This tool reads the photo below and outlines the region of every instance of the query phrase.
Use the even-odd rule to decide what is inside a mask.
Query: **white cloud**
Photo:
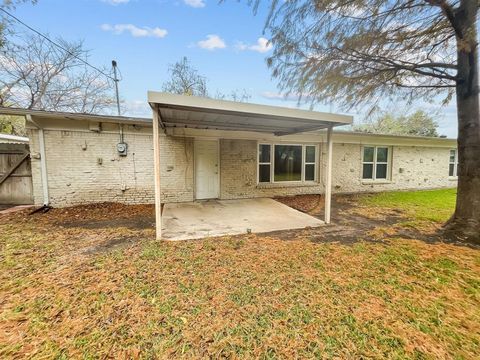
[[[207,39],[205,40],[198,41],[197,44],[200,48],[210,50],[221,49],[226,48],[226,44],[224,40],[219,37],[220,36],[213,34],[209,34],[211,35],[207,35]]]
[[[204,0],[183,0],[185,4],[191,7],[198,8],[202,8],[206,6],[206,4]]]
[[[153,28],[145,27],[138,27],[132,24],[116,24],[112,25],[108,24],[104,24],[100,26],[102,30],[111,32],[118,35],[128,31],[133,37],[151,37],[162,38],[166,36],[168,32],[164,29],[157,27]]]
[[[128,3],[130,0],[100,0],[103,2],[107,3],[111,5],[115,5],[124,4]]]
[[[262,53],[264,53],[270,51],[272,48],[273,47],[271,43],[268,42],[268,39],[261,37],[257,40],[257,44],[255,45],[250,46],[249,49],[255,51]]]
[[[238,50],[243,51],[248,50],[255,51],[261,53],[265,53],[271,50],[273,46],[266,38],[262,37],[260,37],[257,41],[257,43],[253,45],[249,45],[242,42],[237,43],[236,48]]]

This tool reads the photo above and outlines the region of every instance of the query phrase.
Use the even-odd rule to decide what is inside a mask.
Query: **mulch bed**
[[[290,196],[281,197],[277,197],[274,199],[297,210],[301,211],[305,213],[318,213],[323,210],[324,204],[324,199],[322,195],[316,194],[308,194],[304,195]]]

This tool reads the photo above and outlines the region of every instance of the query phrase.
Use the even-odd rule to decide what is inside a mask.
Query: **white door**
[[[219,194],[219,175],[218,152],[218,141],[214,140],[195,140],[194,154],[195,158],[195,191],[196,199],[207,199],[218,198]]]

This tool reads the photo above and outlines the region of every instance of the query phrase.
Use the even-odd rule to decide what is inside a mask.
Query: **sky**
[[[90,50],[90,64],[101,67],[110,67],[113,59],[117,61],[122,77],[119,85],[124,115],[151,117],[146,99],[148,90],[161,90],[163,84],[168,78],[168,67],[185,56],[201,75],[205,76],[210,93],[220,92],[226,94],[236,90],[245,91],[252,96],[249,102],[290,107],[298,106],[295,100],[282,98],[278,90],[276,80],[272,78],[265,60],[272,50],[268,42],[268,35],[263,32],[267,9],[263,8],[255,15],[245,1],[227,0],[219,4],[219,0],[38,0],[37,4],[21,4],[13,11],[14,15],[35,29],[54,38],[59,36],[70,41],[84,40],[84,47]],[[416,104],[411,108],[420,108],[432,113],[439,124],[441,134],[453,137],[457,136],[455,103],[444,107],[428,104]],[[333,107],[319,105],[314,108],[320,111],[331,111]],[[351,111],[356,123],[364,118],[362,114]],[[411,109],[387,109],[397,113]],[[309,104],[301,104],[300,107],[309,108]],[[18,24],[18,30],[25,31]]]

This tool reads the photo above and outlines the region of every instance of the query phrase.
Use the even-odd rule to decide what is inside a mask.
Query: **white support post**
[[[154,162],[154,170],[155,198],[155,215],[156,239],[161,241],[162,235],[162,225],[161,202],[160,175],[160,153],[159,120],[158,107],[156,104],[153,109],[153,140]]]
[[[325,193],[325,223],[328,224],[331,222],[331,207],[332,185],[332,163],[333,161],[332,156],[333,148],[332,131],[332,127],[330,126],[327,131],[327,153],[326,170]]]
[[[49,200],[49,194],[48,177],[46,157],[46,151],[44,130],[39,124],[35,122],[30,114],[26,114],[26,120],[30,122],[36,126],[38,130],[38,135],[40,158],[40,165],[42,185],[43,199],[43,205],[48,207],[50,203]]]

